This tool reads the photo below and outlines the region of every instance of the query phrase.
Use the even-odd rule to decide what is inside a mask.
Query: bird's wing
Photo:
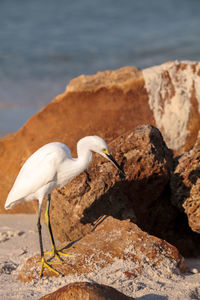
[[[27,196],[35,193],[39,189],[50,182],[56,181],[57,171],[58,167],[62,160],[62,157],[58,157],[58,153],[55,151],[47,151],[49,149],[45,149],[46,151],[38,151],[33,154],[25,163],[21,169],[9,194],[6,202],[5,207],[10,205],[12,203],[17,201],[17,200],[26,198]]]

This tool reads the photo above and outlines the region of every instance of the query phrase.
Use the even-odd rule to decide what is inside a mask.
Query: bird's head
[[[91,136],[90,142],[90,147],[91,151],[95,152],[106,158],[108,160],[118,169],[123,177],[125,177],[125,175],[122,169],[118,164],[113,157],[109,152],[108,146],[107,145],[105,141],[101,138],[97,136]]]

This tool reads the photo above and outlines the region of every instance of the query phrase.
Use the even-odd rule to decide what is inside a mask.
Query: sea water
[[[171,60],[200,60],[200,0],[72,0],[0,0],[0,136],[3,136],[20,128],[26,120],[43,106],[49,102],[58,94],[62,93],[71,79],[81,74],[91,74],[108,69],[116,69],[128,65],[133,65],[141,68],[145,68]]]

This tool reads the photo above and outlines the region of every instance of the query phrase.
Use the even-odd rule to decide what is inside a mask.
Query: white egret
[[[41,269],[40,276],[44,275],[42,270],[46,267],[58,274],[58,273],[55,269],[51,267],[52,262],[47,261],[44,256],[40,219],[42,203],[45,196],[48,196],[46,211],[45,216],[50,236],[52,247],[52,252],[46,252],[51,253],[60,260],[60,255],[72,256],[57,250],[55,244],[51,227],[49,209],[50,209],[51,193],[54,188],[58,187],[62,187],[86,169],[92,160],[92,152],[95,152],[101,155],[113,163],[119,170],[124,177],[123,171],[108,151],[107,143],[101,138],[97,136],[88,136],[81,139],[77,144],[77,150],[78,158],[72,158],[70,150],[65,144],[58,142],[54,142],[47,144],[40,148],[28,158],[22,167],[15,181],[13,186],[8,195],[5,205],[5,209],[11,209],[17,204],[24,201],[30,201],[36,199],[39,201],[39,209],[37,226],[38,226],[39,239],[41,255]]]

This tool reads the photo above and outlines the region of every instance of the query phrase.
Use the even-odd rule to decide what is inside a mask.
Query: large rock
[[[145,228],[149,232],[156,216],[152,215],[155,205],[159,206],[157,203],[169,181],[169,178],[172,166],[172,153],[166,146],[158,129],[147,125],[138,127],[134,130],[122,135],[109,144],[110,151],[123,168],[127,178],[121,179],[116,168],[109,162],[100,156],[96,155],[86,173],[81,174],[74,180],[62,189],[57,189],[52,193],[51,212],[51,217],[53,228],[55,235],[60,241],[75,240],[89,232],[93,227],[93,223],[100,217],[104,215],[110,215],[119,219],[130,219],[135,222],[140,226]],[[149,224],[146,227],[144,223]],[[165,219],[165,214],[162,218]]]
[[[96,283],[82,282],[74,282],[76,283],[69,284],[65,286],[50,294],[46,295],[39,299],[40,300],[94,300],[128,300],[135,299],[126,296],[120,292],[113,288],[105,285],[101,285]]]
[[[188,219],[189,225],[193,231],[200,233],[200,131],[196,142],[194,146],[190,151],[185,153],[181,156],[176,159],[176,167],[173,175],[171,179],[171,185],[172,195],[171,199],[174,204],[181,209],[184,210],[187,215]]]
[[[183,63],[173,62],[141,71],[134,67],[127,67],[114,71],[100,72],[92,76],[81,76],[71,81],[65,92],[57,97],[43,109],[35,115],[17,132],[4,138],[0,142],[0,212],[5,212],[3,207],[8,193],[14,181],[19,170],[27,158],[37,149],[46,143],[54,141],[60,141],[65,143],[71,148],[74,155],[77,141],[85,135],[100,135],[109,142],[118,136],[139,125],[146,123],[156,125],[161,131],[168,145],[178,153],[184,149],[188,149],[195,141],[200,124],[199,111],[199,97],[198,86],[200,75],[200,63]],[[17,207],[11,212],[36,212],[37,204],[26,203]]]
[[[96,155],[86,173],[81,174],[69,184],[62,189],[57,189],[52,193],[51,212],[51,216],[53,231],[56,237],[62,242],[74,240],[78,239],[92,230],[94,224],[98,218],[104,215],[109,215],[122,220],[129,219],[137,224],[142,229],[158,237],[165,239],[177,247],[185,257],[196,255],[200,249],[200,236],[191,232],[184,214],[179,211],[170,201],[170,190],[169,185],[173,162],[172,159],[172,153],[166,146],[158,129],[152,126],[144,125],[119,137],[109,144],[110,151],[116,159],[123,167],[126,175],[126,179],[121,179],[116,168],[109,162],[100,156]]]
[[[140,275],[161,270],[166,276],[185,268],[184,261],[176,248],[165,241],[150,235],[143,231],[136,225],[127,220],[120,221],[111,217],[107,217],[95,228],[91,232],[74,244],[73,248],[67,251],[70,253],[75,253],[75,257],[64,258],[63,264],[54,265],[56,270],[66,276],[69,276],[70,280],[81,281],[85,278],[89,278],[99,283],[103,283],[108,278],[113,282],[122,278],[134,278]],[[19,281],[27,282],[33,280],[39,280],[40,267],[37,263],[40,257],[36,256],[29,259],[22,268],[18,276]],[[51,271],[45,268],[44,276],[58,276]],[[62,245],[67,246],[66,243]]]
[[[198,132],[200,128],[200,94],[199,90],[200,84],[200,63],[186,62],[171,62],[169,63],[143,70],[145,82],[145,86],[147,90],[149,98],[149,105],[153,112],[156,125],[156,127],[160,129],[165,140],[169,148],[171,148],[177,152],[175,153],[180,153],[185,150],[189,150],[196,140]]]

